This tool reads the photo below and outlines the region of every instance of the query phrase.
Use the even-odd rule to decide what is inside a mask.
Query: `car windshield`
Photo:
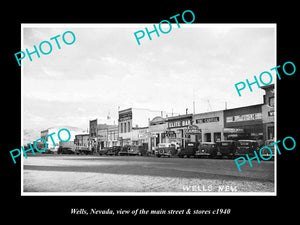
[[[230,144],[227,142],[222,142],[221,145],[224,146],[228,146]]]

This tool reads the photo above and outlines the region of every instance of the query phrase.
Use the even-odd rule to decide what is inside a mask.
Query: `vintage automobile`
[[[244,155],[248,154],[248,156],[254,156],[254,151],[258,152],[260,148],[260,144],[259,141],[253,140],[238,140],[237,142],[237,146],[235,154],[237,156],[246,156]]]
[[[172,157],[170,156],[174,155],[175,147],[170,143],[159,143],[158,146],[155,151],[155,155],[158,157],[166,156],[167,157]]]
[[[274,142],[275,142],[274,140],[270,139],[265,141],[265,146],[268,146],[272,151],[272,156],[271,160],[274,160],[274,145],[269,145]],[[269,158],[271,154],[269,150],[266,148],[264,148],[261,152],[262,157],[267,158]]]
[[[128,155],[131,156],[141,156],[141,152],[140,151],[139,146],[132,145],[128,150]]]
[[[142,144],[144,145],[139,145],[138,148],[139,151],[141,156],[147,156],[148,150],[148,145],[146,144]]]
[[[114,147],[110,147],[106,153],[106,155],[113,156],[119,155],[117,154],[121,151],[122,147],[120,146],[112,146]]]
[[[190,143],[187,143],[185,148],[181,149],[182,150],[178,153],[178,157],[182,158],[186,157],[188,158],[192,156],[193,157],[195,157],[196,152],[198,149],[198,143],[192,142],[188,142]]]
[[[128,155],[128,148],[130,148],[130,146],[128,145],[124,145],[121,149],[118,154],[119,156],[123,156]]]
[[[139,146],[131,145],[133,146],[129,145],[125,145],[119,152],[118,154],[121,156],[136,156],[141,155],[141,152],[139,150]]]
[[[92,154],[92,152],[88,147],[84,146],[78,146],[77,148],[76,146],[75,152],[78,156],[80,154],[84,154],[89,155],[87,154]]]
[[[217,155],[218,150],[217,145],[215,142],[201,142],[198,148],[198,149],[195,154],[195,157],[199,158],[204,157],[208,158],[209,157],[216,157]]]
[[[75,154],[75,151],[70,147],[59,147],[57,151],[57,154]]]
[[[217,156],[223,158],[221,157],[225,156],[229,158],[234,158],[235,156],[236,149],[237,143],[235,140],[225,140],[221,141],[217,141]]]
[[[102,156],[102,155],[106,155],[109,150],[109,148],[105,147],[107,148],[105,148],[98,150],[98,154]]]

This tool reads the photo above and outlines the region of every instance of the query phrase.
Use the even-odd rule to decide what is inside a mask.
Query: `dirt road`
[[[197,194],[207,192],[274,192],[274,162],[270,161],[264,161],[259,164],[255,161],[252,168],[248,165],[244,164],[240,173],[235,164],[234,160],[221,159],[192,159],[143,157],[126,157],[117,156],[113,157],[61,155],[47,155],[45,156],[34,156],[24,159],[23,181],[24,189],[24,193],[29,192],[121,192],[171,192],[184,193],[191,192]]]

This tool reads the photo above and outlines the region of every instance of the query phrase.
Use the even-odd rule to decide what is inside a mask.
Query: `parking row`
[[[204,142],[198,143],[190,142],[186,144],[185,148],[181,148],[177,146],[173,145],[168,145],[164,144],[158,145],[158,147],[150,151],[146,148],[144,146],[126,145],[122,147],[121,146],[117,146],[106,148],[99,150],[90,149],[86,148],[78,148],[74,150],[70,149],[59,149],[57,153],[60,154],[89,154],[105,156],[145,156],[168,157],[176,157],[183,158],[187,157],[202,158],[231,158],[233,159],[239,156],[245,156],[247,153],[250,157],[254,155],[254,151],[256,151],[260,149],[262,145],[258,141],[254,140],[226,140],[222,141],[219,141],[215,143],[209,142]],[[265,157],[270,157],[270,151],[266,151],[262,151],[262,155]],[[273,154],[274,152],[274,148],[272,148]]]

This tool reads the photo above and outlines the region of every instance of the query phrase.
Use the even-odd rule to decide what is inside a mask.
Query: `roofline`
[[[263,90],[273,87],[274,89],[274,84],[270,84],[270,85],[261,86],[261,89],[265,89]]]
[[[166,121],[179,119],[182,118],[187,117],[191,117],[189,116],[193,117],[193,115],[191,112],[190,114],[186,114],[175,116],[173,116],[165,118],[166,120]]]
[[[260,106],[264,105],[264,103],[260,103],[260,104],[251,105],[240,107],[233,108],[222,110],[225,111],[232,110],[244,108],[252,107],[256,106]]]
[[[210,111],[207,112],[195,113],[194,116],[197,115],[195,116],[200,115],[206,114],[213,113],[215,113],[222,112],[226,109],[222,110]]]

